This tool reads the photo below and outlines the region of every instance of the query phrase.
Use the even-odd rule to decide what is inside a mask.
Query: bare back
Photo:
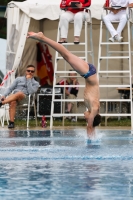
[[[97,74],[93,74],[95,75],[89,76],[89,77],[85,79],[86,86],[84,90],[84,98],[85,106],[89,109],[87,110],[91,112],[92,110],[93,109],[98,111],[99,109],[100,104],[99,103],[99,83],[98,81]],[[68,53],[67,57],[67,61],[80,75],[85,74],[90,70],[89,67],[88,63],[81,59],[70,53]]]
[[[99,84],[97,76],[97,74],[95,74],[91,76],[84,80],[86,80],[85,83],[86,81],[86,86],[84,90],[84,98],[85,106],[89,109],[87,110],[91,112],[93,110],[91,109],[99,110],[100,103],[99,102]]]

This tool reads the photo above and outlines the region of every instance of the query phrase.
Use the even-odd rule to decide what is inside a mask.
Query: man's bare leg
[[[15,101],[13,101],[9,103],[9,111],[10,121],[13,122],[14,122],[14,120],[16,112],[16,108],[17,102]]]
[[[3,104],[11,103],[13,101],[17,101],[18,100],[19,101],[23,99],[24,97],[25,99],[25,94],[21,92],[16,92],[18,93],[12,94],[8,97],[2,101],[2,105]]]
[[[42,32],[36,33],[32,32],[28,32],[27,38],[30,38],[38,40],[41,42],[43,42],[47,44],[60,53],[65,60],[71,65],[73,69],[81,75],[86,74],[88,72],[89,68],[88,64],[85,61],[74,55],[70,52],[62,45],[44,36]]]

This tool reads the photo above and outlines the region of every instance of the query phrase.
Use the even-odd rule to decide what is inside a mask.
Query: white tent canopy
[[[6,65],[5,67],[6,63],[6,57],[5,52],[6,54],[6,49],[7,41],[4,39],[0,39],[0,57],[1,69],[0,69],[4,75],[5,73]]]
[[[60,10],[60,4],[61,0],[49,0],[51,1],[45,0],[26,0],[28,1],[21,2],[17,2],[11,1],[9,4],[9,5],[13,3],[17,7],[30,17],[34,19],[38,20],[42,19],[47,18],[51,20],[55,20],[59,18]],[[90,9],[92,14],[92,18],[100,19],[101,17],[101,13],[103,5],[105,2],[105,0],[92,0],[92,3]]]
[[[18,2],[12,1],[8,4],[6,13],[7,19],[7,53],[6,68],[7,72],[13,69],[15,73],[18,68],[21,70],[24,70],[24,66],[28,64],[34,64],[35,57],[36,53],[36,51],[34,47],[36,41],[32,42],[30,40],[26,40],[26,36],[28,31],[31,30],[36,32],[41,31],[42,31],[42,19],[57,20],[59,17],[60,13],[60,9],[59,5],[61,0],[29,0],[22,2]],[[102,8],[105,1],[106,0],[92,0],[92,4],[90,7],[92,18],[100,19],[101,18]],[[14,80],[15,74],[14,72],[12,76],[12,81]],[[23,59],[22,57],[23,54]]]

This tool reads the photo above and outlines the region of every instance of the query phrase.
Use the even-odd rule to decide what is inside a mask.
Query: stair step
[[[100,102],[110,102],[108,103],[113,102],[130,102],[133,100],[131,99],[100,99]],[[54,102],[69,102],[67,101],[76,102],[84,102],[84,99],[53,99]],[[57,93],[56,95],[58,95]]]
[[[103,56],[99,58],[100,60],[104,59],[108,60],[106,59],[129,59],[129,56]]]
[[[128,70],[118,70],[114,71],[116,70],[111,71],[109,70],[110,71],[106,70],[101,70],[97,73],[107,73],[105,74],[110,73],[115,73],[113,74],[120,73],[130,73],[130,71]],[[69,73],[70,73],[70,72],[69,71]]]
[[[102,78],[129,78],[129,76],[110,76],[106,75],[108,76],[102,75],[99,76]]]
[[[99,85],[99,87],[111,87],[122,88],[126,88],[131,86],[129,85],[109,85],[105,84],[107,85]]]
[[[77,88],[81,87],[85,87],[85,85],[69,85],[69,87],[79,87]],[[65,87],[68,87],[68,85],[55,85],[55,88],[58,88],[63,87],[61,88]]]
[[[62,57],[57,57],[56,60],[61,60],[65,58]],[[86,59],[86,57],[80,57],[78,58],[85,59]],[[70,74],[70,71],[69,72]]]
[[[115,45],[118,44],[116,45],[121,44],[125,44],[129,45],[129,42],[102,42],[99,44],[103,45],[107,45],[107,44],[111,45]]]
[[[58,101],[63,102],[69,102],[67,101],[71,102],[69,101],[74,102],[84,102],[84,99],[55,99],[52,101],[56,102],[60,102]]]
[[[132,101],[132,99],[100,99],[100,102],[127,102]]]
[[[124,76],[126,75],[120,76],[115,76],[111,75],[113,76],[108,75],[104,76],[106,75],[100,75],[100,77],[105,78],[129,78],[129,76]],[[76,77],[77,77],[77,76],[76,75]]]
[[[111,54],[116,53],[128,53],[129,55],[129,51],[109,51],[107,52]]]
[[[128,117],[126,116],[131,116],[131,113],[100,113],[101,116],[117,116],[118,117],[123,116]]]
[[[70,76],[66,75],[64,76],[59,76],[57,77],[64,78],[69,78]],[[71,77],[82,78],[84,77],[80,76],[76,75],[78,76],[72,76]]]
[[[99,85],[99,87],[111,87],[122,88],[128,88],[129,87],[130,89],[130,85],[109,85],[105,84],[107,85]],[[55,85],[55,88],[61,88],[59,87],[63,88],[64,87],[68,87],[68,85]],[[69,85],[69,87],[85,87],[85,85]],[[125,89],[123,89],[123,90],[124,90]]]
[[[128,102],[132,101],[132,99],[100,99],[100,102]],[[56,102],[60,102],[58,101],[63,102],[69,102],[67,101],[76,102],[84,102],[84,99],[55,99],[52,101]],[[57,94],[56,93],[56,95],[57,95]]]
[[[65,72],[68,76],[68,73],[72,72],[70,73],[76,73],[74,70],[72,71],[56,71],[55,74],[65,74]]]
[[[72,117],[70,116],[78,116],[76,117],[80,116],[84,116],[84,114],[82,113],[75,113],[77,114],[73,113],[68,113],[70,114],[62,113],[53,113],[53,117],[60,116],[58,117],[68,116]],[[126,116],[131,116],[131,114],[129,113],[100,113],[101,116],[117,116],[118,117],[123,116],[128,117]]]
[[[130,73],[130,71],[128,70],[118,70],[114,71],[116,70],[111,71],[110,69],[110,71],[104,70],[100,70],[99,73],[116,73],[114,74],[119,73]],[[66,73],[68,77],[68,73],[70,73],[70,72],[70,71],[56,71],[55,74],[65,74]],[[77,73],[74,71],[75,70],[71,71],[71,74],[72,73]]]
[[[72,46],[70,45],[75,46],[75,45],[77,46],[80,45],[79,46],[87,44],[85,42],[81,42],[78,44],[75,44],[72,42],[69,43],[62,43],[63,46]]]
[[[74,116],[84,116],[84,114],[82,113],[75,113],[77,114],[73,113],[68,113],[70,114],[66,113],[53,113],[53,117],[58,116],[62,117],[63,116],[71,116],[69,117]]]

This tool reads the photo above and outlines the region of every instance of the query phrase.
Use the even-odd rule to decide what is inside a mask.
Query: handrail
[[[129,14],[128,12],[129,16],[129,20],[132,24],[133,22],[133,8],[129,7],[128,10]]]
[[[103,22],[103,16],[105,10],[106,12],[106,16],[108,14],[108,10],[103,7],[102,10],[101,19]]]
[[[91,9],[90,11],[89,7],[85,7],[84,10],[84,19],[87,23],[88,22],[85,14],[86,12],[87,11],[90,17],[89,22],[92,23],[91,13]]]

